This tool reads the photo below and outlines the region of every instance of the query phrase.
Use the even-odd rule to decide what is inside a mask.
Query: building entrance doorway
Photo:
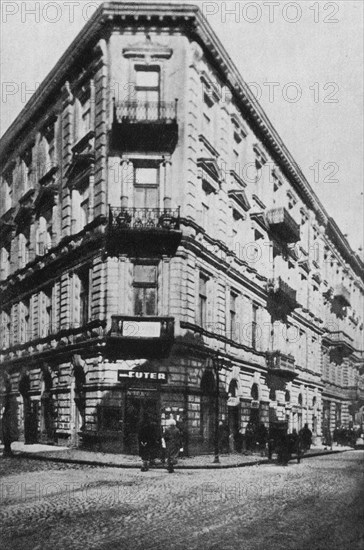
[[[20,380],[19,385],[19,391],[22,397],[23,403],[23,419],[24,423],[23,426],[24,431],[23,432],[24,440],[25,444],[33,444],[37,443],[38,439],[38,417],[39,405],[38,401],[32,401],[30,397],[30,379],[28,374],[24,374]]]
[[[212,372],[206,370],[203,375],[201,381],[201,394],[200,417],[200,428],[201,444],[203,452],[212,452],[214,445],[215,417],[215,401],[216,397],[215,395],[216,391],[215,380]]]
[[[154,423],[155,422],[159,428],[161,424],[160,407],[160,399],[157,391],[145,390],[129,390],[126,395],[124,430],[124,446],[125,452],[133,454],[138,454],[139,450],[138,445],[138,433],[142,422],[146,419]]]

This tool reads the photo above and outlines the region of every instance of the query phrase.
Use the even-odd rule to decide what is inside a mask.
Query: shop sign
[[[227,401],[227,406],[231,406],[232,407],[239,405],[240,401],[239,397],[229,397]]]
[[[118,381],[131,380],[133,381],[138,380],[145,382],[149,382],[166,383],[167,381],[167,373],[159,372],[140,371],[130,370],[118,370]]]

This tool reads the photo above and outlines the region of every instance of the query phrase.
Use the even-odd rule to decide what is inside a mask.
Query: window
[[[80,140],[92,129],[91,118],[91,100],[90,95],[86,93],[82,98],[76,98],[74,104],[74,142],[76,143]]]
[[[145,166],[135,166],[134,193],[134,206],[137,208],[158,208],[159,204],[159,167]]]
[[[137,105],[136,119],[154,120],[158,119],[160,114],[159,112],[160,108],[160,72],[159,68],[148,67],[136,67],[136,76],[135,93]]]
[[[202,203],[202,224],[204,229],[208,232],[209,228],[209,210],[210,210],[208,205],[204,203]]]
[[[90,284],[90,271],[88,266],[82,269],[78,274],[80,287],[79,290],[80,301],[79,320],[81,326],[85,324],[89,321],[90,317],[89,308]]]
[[[230,317],[229,335],[227,336],[232,339],[236,339],[236,305],[237,295],[231,291],[230,296],[230,305],[229,309]]]
[[[45,323],[45,334],[47,335],[52,333],[53,312],[52,307],[52,289],[51,287],[44,291],[45,297],[45,315],[44,319]]]
[[[29,298],[20,302],[20,343],[24,343],[31,338],[30,331],[30,303]]]
[[[1,345],[4,350],[12,345],[11,330],[11,308],[7,308],[9,309],[4,309],[2,313],[2,328],[1,326],[2,332]]]
[[[297,201],[290,192],[287,193],[288,201],[288,209],[291,210],[296,206],[297,202]]]
[[[258,309],[258,305],[254,303],[253,302],[252,309],[252,348],[256,350],[257,338],[257,323]]]
[[[32,147],[28,147],[22,156],[23,167],[24,171],[23,174],[24,182],[23,180],[24,187],[24,191],[28,190],[31,186],[32,164]]]
[[[206,328],[207,316],[207,286],[208,278],[204,275],[200,273],[199,282],[199,293],[198,316],[198,324],[202,327]]]
[[[134,277],[133,281],[134,293],[134,314],[142,316],[157,315],[157,265],[139,264],[134,264]]]
[[[14,166],[12,166],[6,170],[3,175],[2,179],[2,183],[0,193],[0,202],[1,210],[0,215],[4,214],[11,208],[12,202],[13,174]]]
[[[5,242],[0,250],[0,280],[4,280],[10,275],[10,271],[11,249],[11,241],[10,239]]]
[[[202,132],[204,136],[209,142],[213,143],[214,139],[213,130],[213,112],[214,102],[212,98],[208,94],[204,93],[203,100],[204,98],[203,109],[203,115],[202,124],[203,122]]]
[[[18,258],[19,262],[19,268],[25,267],[30,260],[30,232],[29,228],[18,234],[19,244],[19,254]]]

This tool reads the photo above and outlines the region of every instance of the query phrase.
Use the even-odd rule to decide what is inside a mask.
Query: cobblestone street
[[[201,549],[242,549],[246,550],[279,549],[339,550],[362,549],[364,542],[363,513],[364,507],[363,470],[364,454],[360,451],[349,451],[344,453],[307,459],[298,465],[294,462],[287,467],[268,465],[222,470],[181,470],[170,476],[164,470],[152,470],[146,473],[136,470],[60,464],[21,458],[0,459],[1,489],[1,547],[11,549],[43,550],[88,549],[164,549],[196,550]]]

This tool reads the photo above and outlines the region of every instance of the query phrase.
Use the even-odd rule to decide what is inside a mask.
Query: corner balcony
[[[353,338],[352,338],[347,334],[343,331],[332,331],[323,336],[323,341],[332,347],[338,349],[343,357],[347,357],[348,356],[355,351],[354,342]]]
[[[272,233],[276,235],[283,241],[287,243],[294,243],[300,240],[300,226],[295,221],[289,213],[284,207],[280,207],[269,210],[266,214],[266,219]]]
[[[292,288],[284,281],[279,277],[273,279],[269,279],[267,283],[267,289],[268,295],[271,299],[276,307],[287,313],[292,311],[299,306],[296,299],[297,292]]]
[[[351,302],[350,297],[350,292],[343,284],[339,284],[336,288],[334,292],[334,298],[344,306],[350,306]]]
[[[164,357],[168,355],[174,340],[174,318],[154,316],[148,317],[112,315],[111,329],[107,338],[108,350],[112,357],[125,359],[132,358],[153,358]]]
[[[159,209],[155,208],[136,208],[110,207],[109,212],[109,221],[107,235],[107,246],[109,253],[114,254],[122,253],[138,257],[146,257],[158,255],[165,255],[172,256],[175,252],[181,240],[182,234],[180,230],[180,217],[179,208],[174,209],[170,208]]]
[[[173,102],[162,102],[133,101],[117,102],[114,103],[114,117],[112,131],[112,144],[113,148],[124,152],[137,151],[162,152],[172,153],[176,145],[178,138],[177,109],[177,99]]]
[[[284,354],[278,350],[276,351],[266,351],[266,359],[268,370],[271,373],[276,374],[283,377],[292,378],[296,376],[295,367],[295,360],[293,356]]]

